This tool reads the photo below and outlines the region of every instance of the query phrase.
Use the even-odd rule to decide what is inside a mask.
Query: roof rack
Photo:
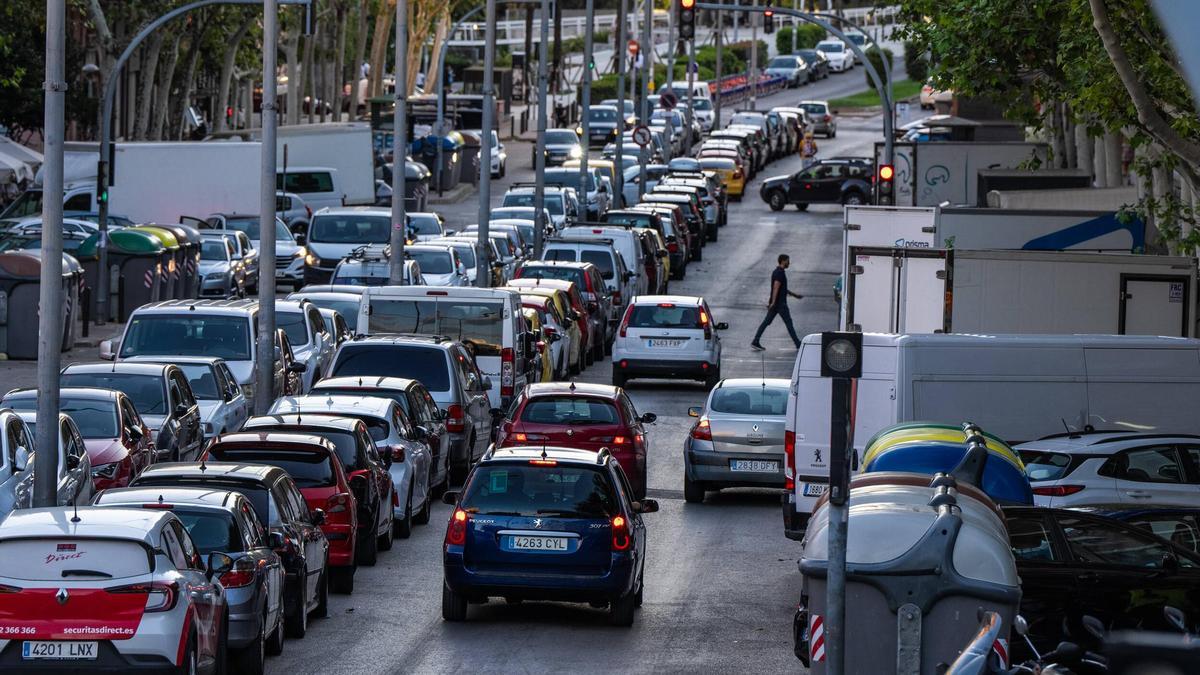
[[[603,465],[607,461],[611,460],[612,455],[610,449],[607,447],[603,447],[597,452],[597,456],[596,465]]]
[[[352,250],[346,259],[358,261],[371,262],[384,262],[390,260],[391,252],[391,248],[390,243],[381,247],[377,244],[365,244]]]

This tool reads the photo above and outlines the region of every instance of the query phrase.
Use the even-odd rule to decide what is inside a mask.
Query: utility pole
[[[793,22],[791,28],[791,54],[794,55],[797,51],[798,28],[801,24],[793,19]],[[793,10],[798,11],[799,9],[798,4],[798,0],[793,0]]]
[[[693,113],[693,92],[695,80],[696,68],[695,39],[691,39],[687,44],[689,55],[687,66],[687,82],[688,86],[687,95],[687,109],[685,119],[686,129],[684,154],[691,157],[692,151]]]
[[[650,56],[653,51],[652,35],[651,31],[652,21],[652,0],[643,0],[644,10],[644,24],[642,28],[642,38],[638,53],[641,60],[641,86],[638,90],[640,106],[640,123],[649,127],[651,115],[649,106],[650,68]],[[639,198],[645,195],[647,178],[647,168],[650,152],[649,146],[645,146],[639,151],[640,163],[638,191]]]
[[[253,405],[257,415],[266,414],[273,402],[276,319],[275,305],[276,235],[275,227],[276,209],[276,136],[278,7],[277,0],[264,0],[264,30],[262,59],[263,67],[262,126],[260,178],[259,324],[258,347],[256,351],[256,381]]]
[[[540,259],[543,251],[545,231],[545,183],[546,149],[545,136],[547,125],[548,79],[547,67],[548,53],[550,0],[542,0],[540,10],[540,34],[538,76],[539,98],[535,163],[536,178],[535,193],[535,258]]]
[[[405,193],[406,189],[407,135],[407,93],[408,10],[409,2],[402,0],[397,0],[396,7],[395,65],[395,105],[393,117],[393,151],[391,216],[392,224],[389,266],[389,285],[403,285],[404,249],[407,236],[407,225]],[[438,136],[439,146],[442,139]]]
[[[626,121],[625,102],[625,66],[627,55],[626,23],[625,14],[626,0],[619,0],[616,19],[617,27],[617,38],[614,50],[616,58],[617,70],[617,84],[618,112],[620,119],[619,127],[621,131],[617,135],[615,142],[615,152],[613,157],[615,185],[616,194],[621,196],[622,207],[626,207],[623,188],[624,176],[623,151],[623,141]]]
[[[587,198],[588,176],[588,165],[590,142],[590,118],[592,70],[594,54],[593,34],[594,18],[594,0],[586,0],[585,7],[585,18],[586,22],[585,35],[583,72],[581,78],[582,104],[581,122],[582,132],[583,152],[580,160],[579,193],[586,205]],[[620,122],[618,124],[618,132],[623,133]],[[623,117],[618,110],[619,119]]]
[[[717,89],[714,102],[714,129],[722,128],[721,109],[722,100],[721,89],[721,83],[723,75],[723,46],[724,16],[719,8],[713,14],[716,20],[716,26],[715,47],[716,51],[715,60],[715,76]],[[737,13],[733,18],[737,21]]]
[[[66,0],[47,0],[45,57],[46,69],[44,114],[45,162],[41,241],[42,255],[40,275],[38,329],[38,383],[36,447],[46,449],[35,454],[33,507],[57,506],[58,447],[59,379],[63,333],[62,235],[64,172],[65,103],[67,86],[65,79]],[[101,277],[107,273],[102,267]]]
[[[751,25],[751,30],[750,69],[749,73],[750,87],[750,110],[756,110],[756,105],[758,82],[758,55],[757,51],[758,41],[758,25],[756,15],[753,14],[749,17]],[[757,9],[758,5],[758,0],[752,0],[752,7]]]
[[[490,287],[491,264],[489,252],[489,221],[491,190],[492,131],[494,126],[494,89],[496,0],[486,0],[484,64],[482,99],[481,146],[479,167],[480,175],[479,183],[480,189],[478,215],[477,268],[481,271],[477,274],[476,285],[482,288]]]

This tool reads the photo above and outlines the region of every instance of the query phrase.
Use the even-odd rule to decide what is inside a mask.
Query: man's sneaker
[[[758,351],[765,351],[765,348],[760,344],[756,342],[752,342],[750,345],[753,350]]]

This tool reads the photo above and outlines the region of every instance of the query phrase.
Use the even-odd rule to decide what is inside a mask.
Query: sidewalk
[[[73,349],[61,354],[61,367],[76,363],[99,361],[99,345],[101,341],[120,337],[125,328],[125,324],[117,323],[109,323],[102,326],[89,326],[89,336],[84,338],[81,331]],[[8,360],[0,356],[0,395],[12,389],[37,386],[37,360]]]

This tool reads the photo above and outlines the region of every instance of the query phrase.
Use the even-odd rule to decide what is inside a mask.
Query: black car
[[[1020,613],[1027,619],[1034,645],[1055,645],[1061,640],[1077,641],[1089,633],[1081,627],[1084,614],[1098,618],[1108,629],[1172,630],[1163,617],[1163,606],[1176,606],[1194,623],[1200,616],[1200,556],[1131,524],[1078,510],[1035,507],[1005,507],[1004,514],[1022,588]]]
[[[828,58],[824,53],[814,49],[804,49],[796,51],[796,55],[804,59],[808,65],[808,76],[810,82],[820,79],[828,78],[830,72]]]
[[[1138,527],[1194,553],[1200,555],[1200,507],[1189,507],[1166,505],[1139,504],[1133,508],[1127,504],[1083,506],[1075,509],[1116,519]]]
[[[288,634],[293,637],[302,637],[306,634],[309,615],[322,618],[328,615],[328,560],[329,544],[321,529],[325,516],[322,510],[309,511],[304,498],[287,472],[277,467],[254,464],[207,462],[203,463],[163,463],[149,468],[131,482],[130,487],[206,487],[237,492],[249,499],[260,522],[270,533],[272,548],[282,558],[285,572],[285,623]]]
[[[601,147],[614,139],[619,131],[624,132],[625,124],[621,118],[615,105],[592,105],[588,110],[588,138],[584,139],[589,146]],[[583,130],[582,121],[576,131],[582,138]]]
[[[760,195],[773,211],[781,211],[790,203],[805,211],[810,203],[830,203],[850,205],[869,204],[872,193],[871,177],[872,169],[871,164],[855,159],[823,159],[790,176],[778,176],[765,179],[762,184]]]

